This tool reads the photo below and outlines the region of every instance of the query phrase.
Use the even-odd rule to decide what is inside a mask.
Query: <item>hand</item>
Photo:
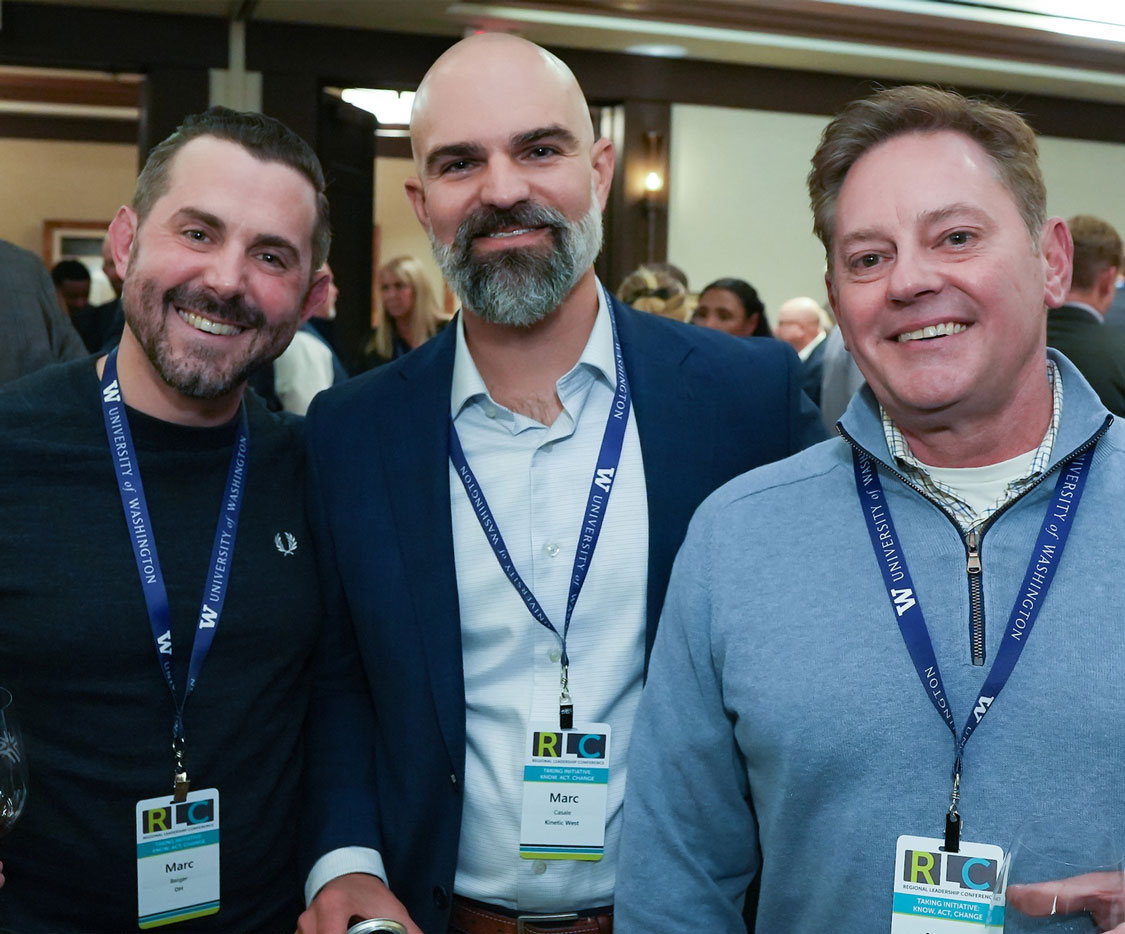
[[[298,920],[298,934],[344,934],[352,917],[357,916],[362,919],[377,918],[389,918],[404,924],[408,934],[422,934],[422,930],[414,924],[404,906],[378,877],[364,873],[351,873],[336,878],[324,885]]]
[[[1036,917],[1085,911],[1091,914],[1101,931],[1111,934],[1125,934],[1125,893],[1120,872],[1093,872],[1060,880],[1032,884],[1010,885],[1007,890],[1007,904],[1027,915]]]
[[[3,864],[4,863],[0,862],[0,888],[2,888],[4,884],[5,880],[3,873]]]

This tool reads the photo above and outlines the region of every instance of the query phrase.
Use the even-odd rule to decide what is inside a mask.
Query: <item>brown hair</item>
[[[1010,191],[1035,242],[1046,219],[1046,190],[1038,163],[1038,147],[1034,132],[1022,117],[1010,110],[982,100],[967,98],[955,92],[917,85],[881,90],[869,98],[850,103],[826,126],[812,161],[808,184],[814,219],[814,231],[823,244],[831,267],[836,204],[839,192],[851,167],[868,151],[891,138],[908,133],[960,132],[979,144],[993,160],[999,178]]]
[[[208,136],[238,144],[259,161],[282,163],[304,176],[312,185],[316,193],[317,217],[312,239],[311,271],[318,271],[327,261],[331,238],[328,202],[325,193],[325,179],[319,160],[309,145],[299,136],[279,121],[259,113],[239,112],[215,105],[202,113],[189,115],[175,131],[151,150],[136,183],[132,201],[139,223],[143,222],[154,205],[168,188],[170,165],[176,153],[193,139]]]
[[[1123,264],[1123,242],[1117,231],[1106,221],[1090,215],[1078,215],[1066,221],[1074,241],[1072,289],[1087,290],[1094,286],[1098,277],[1106,268],[1115,267],[1120,270]]]

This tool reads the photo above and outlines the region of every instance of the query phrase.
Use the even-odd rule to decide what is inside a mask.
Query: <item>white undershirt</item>
[[[1029,474],[1037,448],[995,464],[976,467],[954,468],[922,465],[934,480],[950,488],[969,505],[975,515],[980,516],[996,504],[1004,495],[1012,482]]]

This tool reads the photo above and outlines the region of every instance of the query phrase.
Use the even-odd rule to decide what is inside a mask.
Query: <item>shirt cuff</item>
[[[387,885],[385,869],[381,854],[376,850],[363,847],[351,846],[340,848],[330,851],[319,858],[310,871],[305,884],[305,902],[307,907],[322,887],[337,877],[351,873],[367,873],[378,877]]]

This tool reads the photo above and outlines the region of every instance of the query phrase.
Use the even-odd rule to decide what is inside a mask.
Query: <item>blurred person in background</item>
[[[251,376],[250,386],[263,397],[271,411],[285,411],[304,416],[314,396],[321,391],[347,379],[348,374],[338,356],[310,319],[300,326],[289,345],[273,363],[272,367],[264,367]],[[312,314],[311,318],[329,321],[336,317],[336,303],[339,293],[329,264],[325,263],[321,271],[329,276],[329,284],[325,299]]]
[[[124,314],[121,303],[121,297],[123,282],[117,272],[113,261],[110,241],[108,236],[103,240],[102,253],[102,270],[114,292],[114,298],[100,305],[88,305],[84,308],[72,313],[72,320],[87,349],[92,353],[105,353],[119,342],[124,328]]]
[[[688,318],[688,296],[685,284],[669,270],[676,269],[665,264],[641,265],[623,280],[617,290],[617,298],[638,310],[656,314],[683,322]]]
[[[400,256],[392,259],[380,268],[378,276],[382,315],[379,324],[373,329],[363,350],[360,365],[361,371],[376,367],[402,356],[423,343],[440,330],[448,321],[437,300],[421,263],[413,256]]]
[[[776,336],[793,347],[802,362],[803,380],[802,388],[819,407],[824,359],[827,316],[818,302],[810,297],[802,296],[786,300],[779,309]]]
[[[1110,224],[1100,218],[1088,215],[1078,215],[1066,221],[1074,242],[1072,281],[1063,304],[1049,310],[1047,317],[1047,344],[1065,354],[1091,385],[1109,411],[1119,416],[1125,416],[1125,335],[1117,328],[1104,326],[1103,322],[1114,298],[1117,277],[1122,267],[1123,240]]]
[[[35,371],[50,363],[80,358],[86,353],[80,338],[57,298],[51,277],[41,261],[32,253],[5,241],[0,241],[0,321],[4,336],[0,343],[0,383],[4,383]]]
[[[72,259],[64,259],[51,268],[51,276],[60,306],[74,319],[75,315],[88,307],[91,278],[89,271],[80,261]]]
[[[693,324],[725,332],[737,337],[773,337],[772,332],[766,319],[765,308],[753,286],[743,280],[735,278],[721,278],[709,284],[702,292],[691,319]]]

